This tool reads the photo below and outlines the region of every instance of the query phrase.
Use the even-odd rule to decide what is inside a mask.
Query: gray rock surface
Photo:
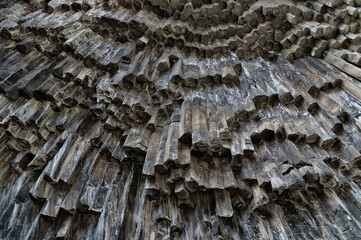
[[[32,1],[2,0],[0,4],[0,239],[301,239],[361,239],[361,2],[357,0],[278,1],[264,0],[70,0]]]

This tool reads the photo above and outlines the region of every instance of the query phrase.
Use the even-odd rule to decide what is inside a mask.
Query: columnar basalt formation
[[[3,0],[0,6],[0,239],[322,239],[361,239],[361,0],[316,0],[312,1],[270,0],[37,0],[28,1]]]

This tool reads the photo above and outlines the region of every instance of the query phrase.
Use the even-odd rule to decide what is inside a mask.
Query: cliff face
[[[360,0],[277,1],[257,0],[51,0],[18,1],[3,0],[0,6],[0,239],[326,239],[361,239],[361,4]]]

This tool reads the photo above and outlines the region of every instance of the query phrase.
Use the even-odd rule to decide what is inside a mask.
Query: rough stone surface
[[[26,1],[2,0],[0,7],[0,239],[331,239],[361,239],[361,0],[278,1],[264,0],[43,0]]]

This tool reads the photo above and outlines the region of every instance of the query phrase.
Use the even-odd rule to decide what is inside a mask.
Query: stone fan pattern
[[[360,239],[361,233],[361,41],[360,26],[361,2],[357,0],[280,1],[168,0],[119,0],[36,1],[1,1],[0,6],[0,36],[0,239],[284,239]]]

